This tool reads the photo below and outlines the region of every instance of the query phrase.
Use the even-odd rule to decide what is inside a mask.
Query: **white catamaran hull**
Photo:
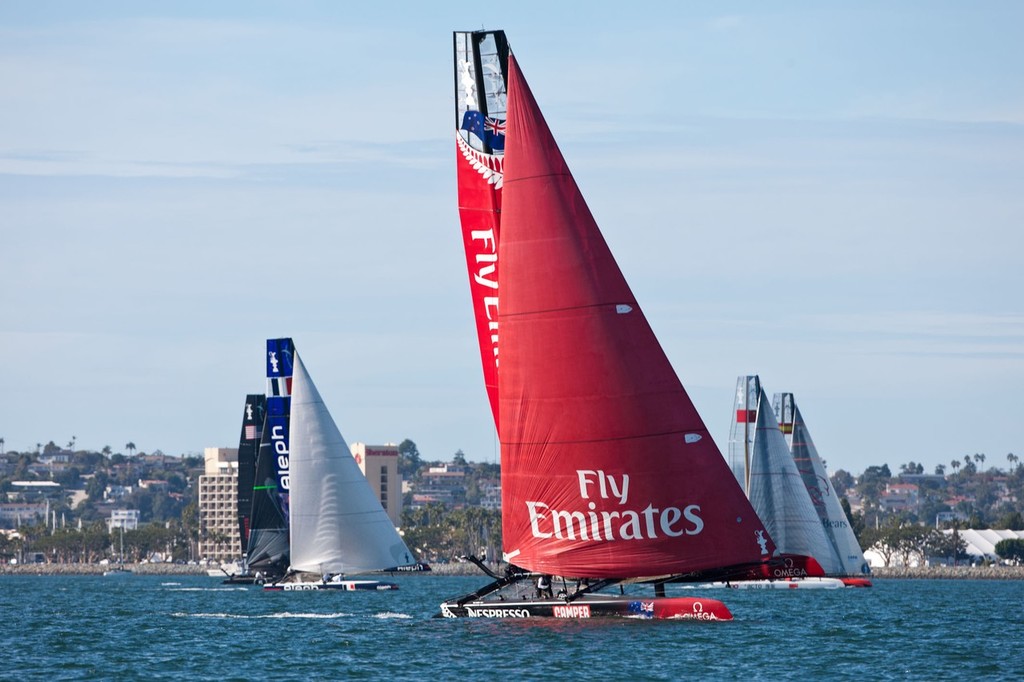
[[[311,591],[330,590],[353,591],[382,591],[399,589],[397,584],[372,580],[337,580],[325,582],[295,582],[267,584],[262,588],[267,591]]]

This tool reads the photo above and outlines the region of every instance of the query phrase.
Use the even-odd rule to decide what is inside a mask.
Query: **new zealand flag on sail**
[[[461,129],[471,132],[486,143],[493,151],[500,152],[504,150],[505,134],[505,121],[483,116],[482,112],[469,110],[464,113]]]

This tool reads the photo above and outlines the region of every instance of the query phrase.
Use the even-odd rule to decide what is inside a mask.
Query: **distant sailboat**
[[[500,240],[496,239],[500,304],[501,359],[497,382],[499,435],[501,442],[503,546],[509,570],[481,590],[441,603],[439,616],[524,618],[531,617],[587,618],[603,616],[721,620],[732,619],[727,606],[715,599],[666,596],[665,583],[711,575],[764,576],[783,564],[770,537],[728,469],[652,331],[603,238],[511,53],[497,55],[496,63],[507,63],[507,119],[505,126]],[[457,80],[477,45],[507,46],[502,32],[455,33]],[[644,582],[652,594],[624,594],[625,587]]]
[[[255,482],[256,464],[262,430],[266,414],[266,397],[262,394],[250,394],[246,396],[239,440],[238,459],[238,518],[242,557],[247,556],[249,535],[251,531],[252,501]]]
[[[398,589],[396,584],[372,580],[355,580],[352,575],[416,563],[413,557],[363,475],[299,356],[295,353],[292,378],[289,462],[290,488],[290,568],[285,578],[263,586],[269,590],[379,590]]]
[[[801,476],[813,506],[820,520],[824,532],[834,552],[834,562],[819,561],[827,575],[840,576],[844,583],[850,586],[871,586],[870,581],[866,579],[870,569],[815,446],[792,393],[776,393],[773,397],[773,410],[778,420],[780,428],[790,448],[795,465]]]
[[[119,554],[117,563],[115,567],[104,571],[104,576],[109,577],[122,577],[132,575],[132,570],[125,568],[124,557],[124,528],[122,524],[119,528]]]
[[[838,560],[812,504],[804,484],[758,377],[754,375],[738,377],[729,445],[729,464],[755,510],[782,553],[811,556],[820,564],[826,575],[835,570]],[[741,584],[737,587],[833,588],[843,586],[839,580],[817,578],[787,585]]]
[[[222,565],[219,577],[227,576],[224,582],[228,584],[252,584],[256,579],[248,564],[249,538],[252,528],[257,462],[261,436],[266,417],[266,396],[262,394],[248,394],[245,399],[238,451],[237,508],[242,560],[231,565]],[[280,574],[284,570],[274,573]]]

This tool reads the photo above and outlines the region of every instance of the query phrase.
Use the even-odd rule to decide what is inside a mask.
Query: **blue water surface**
[[[589,622],[456,620],[432,619],[440,601],[485,585],[484,577],[397,576],[401,590],[377,593],[311,592],[266,593],[257,588],[224,586],[208,576],[134,576],[116,579],[93,576],[0,576],[0,679],[59,680],[377,680],[489,679],[558,680],[806,679],[865,680],[910,679],[933,680],[954,676],[1024,680],[1024,581],[875,580],[875,588],[813,591],[678,590],[678,594],[711,596],[726,601],[736,619],[726,623],[607,620]]]

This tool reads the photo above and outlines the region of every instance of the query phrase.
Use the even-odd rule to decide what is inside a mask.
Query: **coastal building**
[[[396,444],[372,445],[357,442],[349,446],[353,456],[390,519],[396,527],[400,526],[402,513],[403,489],[402,480],[398,470],[398,448]]]
[[[19,527],[23,524],[32,525],[46,519],[49,513],[49,504],[45,502],[20,502],[8,502],[0,503],[0,528],[13,529]]]
[[[107,520],[108,530],[112,532],[114,529],[137,530],[139,525],[140,517],[140,510],[136,509],[113,509],[110,516]]]
[[[237,503],[238,469],[238,448],[206,448],[204,453],[205,463],[204,474],[198,478],[198,510],[200,534],[198,553],[200,557],[218,562],[233,561],[241,556],[241,542],[239,533]]]
[[[919,490],[918,485],[909,483],[891,483],[886,485],[886,489],[879,499],[880,508],[885,512],[894,513],[916,511],[919,504]]]
[[[488,480],[481,482],[479,487],[480,495],[479,506],[492,510],[501,510],[501,487],[500,480]]]
[[[466,493],[466,480],[465,467],[453,464],[443,464],[440,466],[430,467],[427,472],[421,474],[420,479],[414,491],[413,500],[414,506],[424,506],[431,503],[440,503],[452,506],[464,505]]]

